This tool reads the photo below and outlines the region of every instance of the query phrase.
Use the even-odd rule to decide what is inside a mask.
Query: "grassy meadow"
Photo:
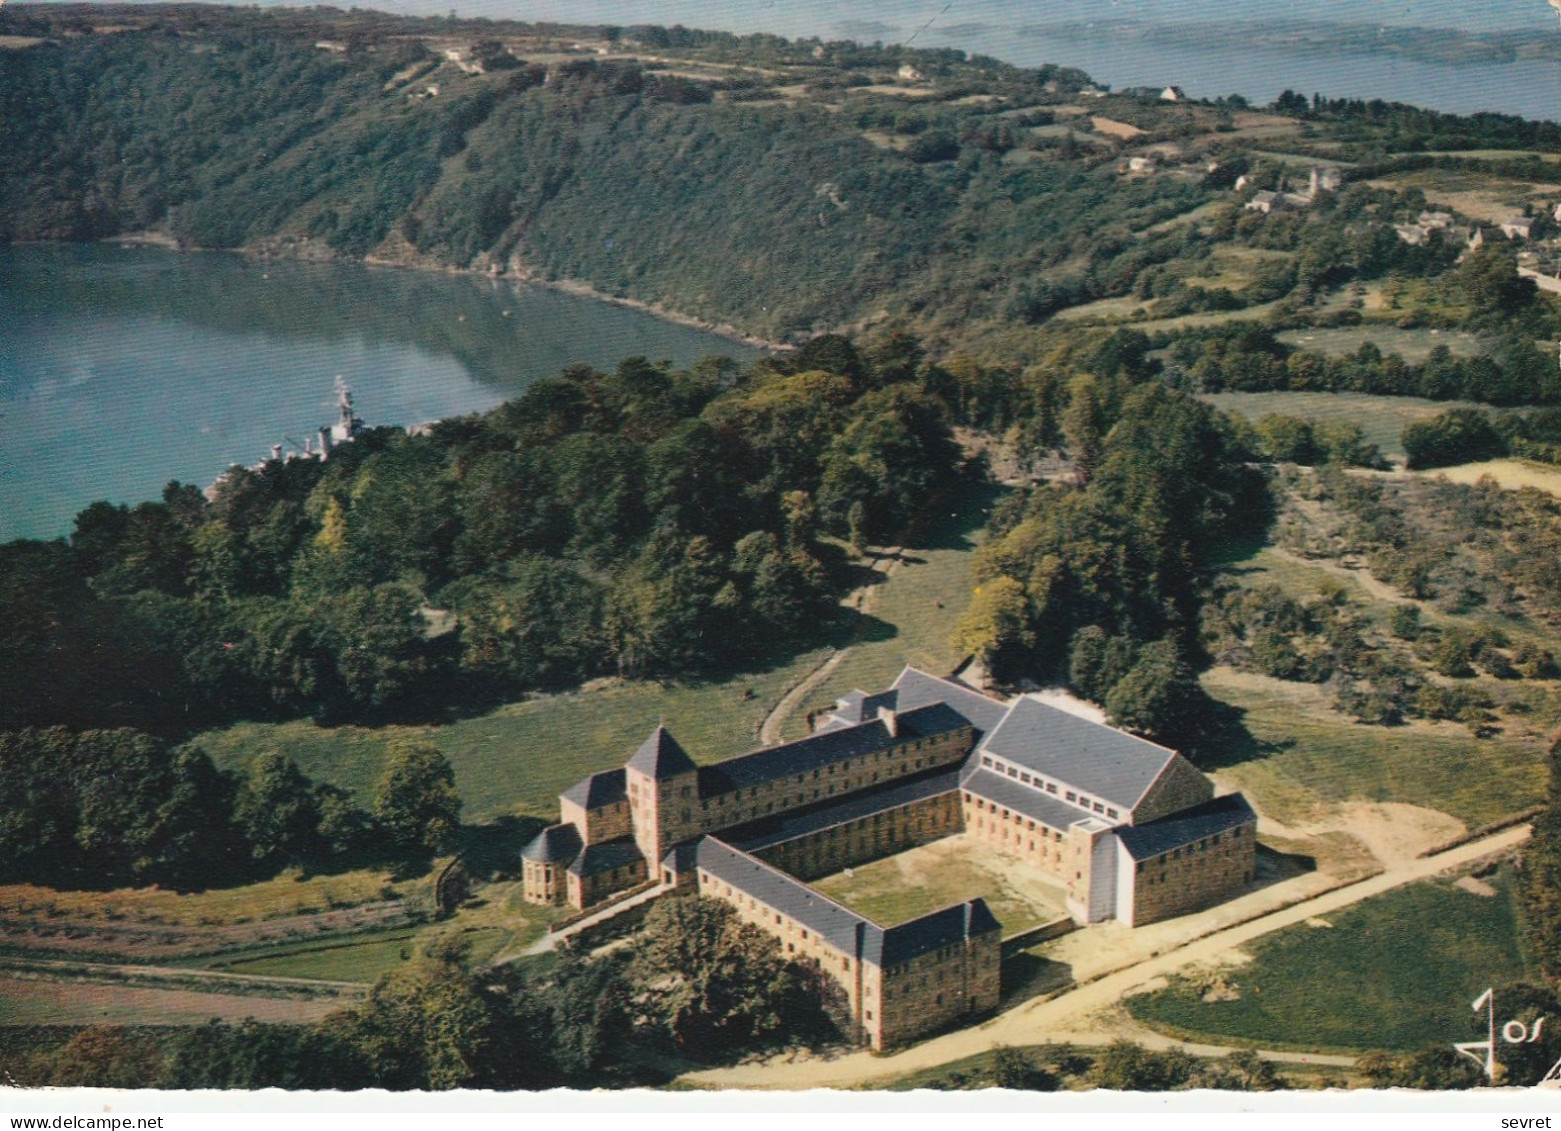
[[[1202,399],[1219,409],[1254,421],[1270,413],[1290,415],[1318,422],[1360,423],[1368,442],[1375,443],[1386,458],[1401,464],[1405,457],[1400,440],[1404,428],[1410,423],[1431,418],[1450,409],[1476,407],[1466,402],[1434,401],[1420,398],[1349,393],[1275,391],[1271,392],[1228,392],[1204,395]]]
[[[1521,913],[1511,874],[1505,870],[1483,881],[1492,894],[1478,894],[1442,880],[1408,885],[1331,915],[1278,932],[1248,946],[1251,962],[1217,972],[1178,979],[1163,989],[1124,1002],[1134,1019],[1191,1040],[1316,1050],[1417,1049],[1430,1044],[1475,1039],[1469,1003],[1487,987],[1538,977],[1522,946]],[[1236,995],[1235,1000],[1202,1000],[1217,978]]]

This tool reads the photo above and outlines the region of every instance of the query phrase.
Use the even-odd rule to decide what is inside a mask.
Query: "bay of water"
[[[335,415],[333,384],[338,374],[352,386],[358,411],[369,425],[406,425],[490,408],[576,362],[606,368],[633,354],[684,365],[714,353],[749,359],[759,352],[738,342],[612,304],[495,280],[356,266],[251,261],[234,255],[108,245],[0,246],[0,540],[67,534],[75,512],[94,500],[130,503],[155,498],[172,478],[205,486],[230,464],[261,460],[275,442],[294,448]]]

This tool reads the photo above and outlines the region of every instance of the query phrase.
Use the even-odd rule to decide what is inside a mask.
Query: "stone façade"
[[[666,891],[708,895],[733,905],[740,917],[775,936],[788,955],[813,962],[843,987],[862,1041],[881,1049],[997,1007],[1001,927],[980,898],[887,929],[819,894],[804,881],[962,832],[1030,864],[1065,888],[1068,913],[1085,925],[1113,918],[1134,927],[1227,899],[1254,879],[1256,816],[1240,794],[1215,799],[1210,781],[1175,751],[1071,714],[1030,695],[1000,703],[963,684],[907,668],[884,693],[852,692],[821,716],[809,737],[701,768],[662,726],[619,769],[589,776],[560,795],[560,823],[543,831],[523,850],[524,898],[582,909],[650,880]]]

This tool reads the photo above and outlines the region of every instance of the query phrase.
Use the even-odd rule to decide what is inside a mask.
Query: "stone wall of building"
[[[529,902],[537,904],[563,904],[567,898],[568,888],[565,878],[565,864],[525,860],[523,864],[523,886],[524,898]]]
[[[1079,846],[1068,839],[1067,830],[1053,828],[997,804],[963,791],[960,795],[965,828],[974,838],[1014,854],[1060,880],[1073,879],[1076,872],[1082,877],[1086,857],[1081,858]]]
[[[864,1022],[862,1007],[864,966],[855,956],[833,945],[786,914],[699,869],[696,882],[698,894],[720,899],[731,906],[742,921],[753,925],[777,939],[786,960],[809,960],[845,990],[850,1016],[870,1042],[872,1038],[871,1026]]]
[[[1118,915],[1129,926],[1138,926],[1170,918],[1231,897],[1255,876],[1256,823],[1248,823],[1204,839],[1156,858],[1134,862],[1123,851],[1117,864],[1124,880],[1131,879],[1132,908],[1119,907]]]
[[[1177,756],[1134,808],[1131,823],[1140,825],[1209,801],[1213,796],[1213,783],[1183,757]]]
[[[882,971],[870,965],[864,1000],[864,1022],[875,1049],[890,1048],[965,1019],[994,1011],[1000,1000],[1001,960],[1000,932],[995,931],[933,951],[905,963]]]
[[[805,773],[794,774],[700,799],[697,806],[697,816],[686,835],[672,838],[670,844],[703,833],[728,829],[778,813],[783,813],[911,776],[941,766],[951,766],[966,757],[974,742],[974,731],[966,727],[945,734],[929,737],[905,736],[893,745]]]
[[[584,909],[618,892],[645,881],[648,875],[644,860],[636,860],[631,863],[583,877],[571,871],[568,876],[567,903],[578,910]]]
[[[963,832],[964,823],[958,791],[953,791],[873,814],[753,851],[754,856],[801,879],[810,880]]]
[[[584,844],[601,843],[630,835],[630,810],[626,799],[611,804],[590,809],[561,796],[560,801],[560,822],[574,824]]]

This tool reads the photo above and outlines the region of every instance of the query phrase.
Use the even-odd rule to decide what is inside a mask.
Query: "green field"
[[[512,703],[475,718],[432,727],[321,727],[309,721],[240,724],[201,735],[198,741],[223,768],[243,768],[265,749],[282,749],[313,777],[346,788],[365,801],[373,793],[388,742],[402,735],[432,740],[453,763],[467,821],[485,822],[510,813],[554,818],[558,793],[587,773],[618,767],[659,722],[664,722],[697,762],[719,761],[756,747],[759,725],[775,703],[833,653],[824,647],[797,655],[772,669],[699,684],[605,681],[599,687]],[[875,598],[869,619],[857,622],[856,647],[815,700],[824,702],[855,685],[884,686],[909,661],[943,672],[956,660],[947,638],[968,600],[970,551],[998,489],[980,488],[952,501],[948,514],[931,516],[924,534],[909,539],[905,553],[922,564],[903,565]],[[794,736],[805,731],[805,710],[789,721]]]
[[[1475,357],[1483,352],[1477,339],[1472,333],[1431,329],[1402,329],[1396,326],[1367,324],[1353,327],[1319,328],[1287,331],[1275,336],[1279,341],[1306,351],[1331,356],[1353,355],[1365,342],[1372,342],[1385,354],[1397,354],[1412,364],[1422,364],[1438,345],[1445,345],[1454,356]]]
[[[335,942],[274,949],[257,957],[211,963],[210,968],[232,973],[304,978],[372,984],[379,977],[410,961],[417,952],[417,934],[411,930],[370,934]]]
[[[1410,423],[1431,418],[1450,409],[1477,407],[1466,402],[1434,401],[1420,398],[1348,393],[1278,391],[1274,392],[1229,392],[1204,395],[1202,399],[1220,409],[1254,421],[1270,413],[1289,415],[1317,422],[1360,423],[1368,441],[1376,444],[1387,459],[1402,463],[1404,454],[1400,439],[1403,429]]]
[[[1317,921],[1328,926],[1300,924],[1250,945],[1251,962],[1219,974],[1238,996],[1236,1000],[1202,1001],[1213,975],[1178,980],[1160,991],[1127,999],[1126,1006],[1135,1019],[1191,1039],[1216,1043],[1236,1042],[1316,1050],[1415,1049],[1438,1043],[1474,1039],[1469,1003],[1488,986],[1496,986],[1538,978],[1521,945],[1521,915],[1511,877],[1505,870],[1488,880],[1496,895],[1478,895],[1441,881],[1408,885]]]
[[[1241,726],[1255,745],[1254,755],[1220,770],[1226,780],[1257,798],[1264,811],[1284,822],[1305,821],[1316,801],[1341,802],[1353,800],[1406,803],[1440,810],[1476,828],[1543,801],[1546,779],[1543,754],[1535,744],[1501,738],[1476,738],[1456,724],[1414,724],[1396,727],[1367,726],[1310,703],[1299,704],[1290,684],[1250,677],[1220,667],[1204,675],[1203,686],[1217,700],[1241,712]]]

